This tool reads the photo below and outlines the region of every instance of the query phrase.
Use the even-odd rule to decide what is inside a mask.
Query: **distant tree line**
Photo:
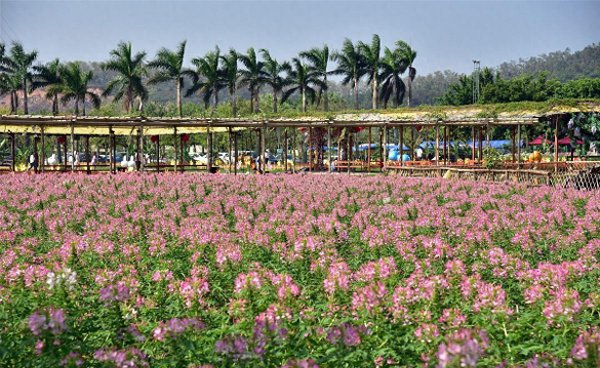
[[[353,93],[354,109],[360,109],[360,84],[366,82],[370,86],[371,108],[400,106],[406,98],[411,105],[412,84],[417,72],[413,65],[417,54],[408,43],[400,40],[395,42],[393,48],[382,47],[379,35],[373,35],[371,42],[345,40],[340,50],[331,52],[326,45],[301,52],[291,60],[280,62],[271,56],[268,50],[249,48],[244,54],[232,49],[223,53],[218,46],[203,56],[191,59],[192,68],[184,67],[186,42],[182,42],[173,50],[161,48],[151,60],[144,51],[134,52],[131,43],[121,42],[110,53],[108,60],[98,65],[110,77],[100,85],[101,95],[93,87],[94,72],[79,62],[61,63],[58,59],[46,64],[36,64],[38,51],[26,51],[21,43],[13,42],[10,49],[0,42],[0,96],[10,95],[10,113],[17,113],[21,107],[24,114],[29,114],[29,95],[34,89],[42,88],[54,114],[60,114],[60,104],[73,103],[75,114],[86,114],[86,102],[99,109],[103,97],[122,104],[125,112],[144,111],[144,107],[150,100],[149,86],[167,85],[174,91],[177,115],[183,116],[183,98],[197,96],[204,107],[214,113],[219,105],[219,98],[224,93],[228,96],[231,116],[238,116],[238,96],[244,88],[248,93],[249,113],[261,112],[260,96],[262,91],[271,94],[271,112],[277,112],[279,107],[296,95],[302,112],[306,112],[309,104],[325,111],[329,110],[329,75],[341,75],[343,85],[351,86]]]
[[[550,99],[573,98],[600,98],[600,78],[585,78],[573,80],[564,83],[554,78],[548,78],[549,72],[541,72],[534,76],[525,74],[511,79],[502,78],[499,72],[494,73],[491,68],[484,68],[479,75],[480,95],[476,103],[500,103],[526,101],[545,101]],[[462,75],[456,83],[450,84],[447,90],[439,99],[439,103],[445,105],[465,105],[473,103],[473,76]]]

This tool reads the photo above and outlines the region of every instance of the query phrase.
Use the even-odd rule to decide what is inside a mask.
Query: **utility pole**
[[[473,60],[474,67],[473,78],[473,104],[475,104],[478,102],[480,94],[480,61],[478,60]]]

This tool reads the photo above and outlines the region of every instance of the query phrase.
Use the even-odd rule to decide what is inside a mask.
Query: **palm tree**
[[[282,103],[286,101],[293,93],[298,92],[300,93],[302,104],[302,112],[306,112],[307,102],[307,96],[314,102],[316,93],[313,86],[321,86],[321,82],[315,73],[311,71],[309,67],[298,58],[293,58],[292,61],[293,69],[289,70],[289,75],[287,83],[292,86],[292,87],[283,93]]]
[[[186,91],[186,97],[198,92],[202,93],[205,106],[208,106],[212,97],[213,103],[212,112],[214,112],[218,104],[218,93],[225,85],[222,77],[222,73],[219,68],[220,56],[220,49],[216,46],[214,51],[209,52],[202,58],[196,58],[192,59],[192,64],[195,66],[195,70],[186,70],[186,74],[191,77],[193,82],[191,87]]]
[[[402,80],[401,76],[405,71],[408,66],[407,62],[399,55],[397,51],[393,51],[386,47],[384,50],[384,54],[381,60],[381,73],[379,78],[382,82],[381,89],[381,100],[384,104],[384,108],[387,108],[388,102],[391,98],[395,107],[399,106],[401,104],[404,97],[406,86]]]
[[[86,114],[85,102],[88,97],[95,109],[100,107],[100,97],[87,86],[94,75],[91,71],[85,72],[82,71],[79,63],[73,62],[60,68],[60,76],[63,82],[61,90],[62,96],[61,100],[64,104],[74,99],[75,115],[79,115],[79,103],[82,102],[82,112],[85,117]]]
[[[341,52],[334,52],[331,59],[338,62],[338,68],[333,71],[332,74],[343,75],[342,84],[346,85],[352,82],[352,86],[354,91],[355,105],[355,109],[359,109],[359,82],[361,77],[365,74],[363,58],[358,47],[353,44],[351,40],[345,38]]]
[[[59,113],[58,98],[63,86],[60,70],[61,66],[59,59],[55,59],[54,61],[50,62],[45,65],[35,66],[36,75],[32,85],[32,89],[45,88],[45,98],[52,101],[52,113],[55,117]]]
[[[372,109],[377,109],[378,97],[378,75],[381,64],[380,55],[381,47],[379,35],[374,34],[372,39],[371,46],[362,42],[358,42],[358,48],[364,61],[364,68],[365,72],[368,76],[368,82],[371,83],[372,95]]]
[[[148,63],[148,67],[157,69],[158,71],[150,78],[149,83],[152,84],[156,84],[171,81],[175,81],[176,95],[176,101],[179,117],[182,117],[182,90],[184,87],[184,71],[183,67],[186,42],[184,39],[179,45],[175,51],[171,51],[163,47],[157,53],[156,58]]]
[[[260,49],[264,62],[264,82],[272,88],[273,108],[273,112],[277,113],[278,94],[282,94],[283,89],[288,83],[287,79],[281,75],[284,71],[290,73],[291,67],[288,62],[280,63],[275,59],[273,59],[267,49]]]
[[[13,42],[9,56],[3,58],[2,69],[8,75],[9,85],[12,90],[18,82],[23,92],[23,101],[24,113],[28,115],[28,94],[33,78],[33,64],[37,58],[37,51],[33,51],[30,53],[26,53],[21,43]],[[16,111],[17,99],[16,92],[14,89],[11,93],[15,102],[15,109]]]
[[[221,61],[223,66],[222,71],[223,82],[228,90],[231,102],[232,116],[235,117],[237,116],[237,108],[236,101],[237,87],[239,75],[238,64],[239,55],[234,49],[230,49],[228,54],[221,56]]]
[[[10,70],[5,63],[8,62],[8,58],[5,55],[5,45],[2,43],[0,43],[0,96],[6,94],[10,94],[11,115],[17,112],[18,102],[18,98],[17,91],[22,87],[17,76],[13,74],[9,73]]]
[[[251,112],[259,112],[259,94],[261,85],[264,83],[264,63],[258,60],[254,48],[249,48],[246,55],[239,55],[239,59],[245,67],[246,69],[240,71],[241,81],[243,84],[247,85],[251,95]]]
[[[416,69],[412,65],[417,56],[417,52],[407,43],[401,40],[395,42],[395,44],[400,58],[406,62],[408,66],[409,74],[406,83],[408,91],[407,104],[409,106],[411,105],[412,91],[412,83],[416,75]]]
[[[328,111],[328,92],[327,75],[329,74],[327,71],[328,62],[330,57],[328,45],[324,45],[323,48],[313,48],[307,51],[301,52],[300,56],[305,59],[310,63],[309,66],[311,70],[321,81],[318,92],[316,103],[319,107],[322,97],[323,101],[323,107],[325,111]]]
[[[147,91],[143,83],[143,78],[148,74],[144,65],[145,52],[139,52],[133,55],[131,43],[120,42],[116,48],[110,52],[111,59],[106,62],[102,65],[103,70],[114,71],[117,75],[106,86],[103,96],[107,96],[111,94],[113,90],[117,90],[113,100],[118,101],[124,98],[124,105],[128,114],[131,110],[135,98],[140,98],[143,102],[147,97]]]

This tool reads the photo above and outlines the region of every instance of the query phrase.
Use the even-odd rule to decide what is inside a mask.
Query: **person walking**
[[[30,156],[29,159],[29,167],[27,171],[29,172],[32,168],[34,170],[34,174],[38,172],[38,164],[39,158],[38,153],[34,151]]]

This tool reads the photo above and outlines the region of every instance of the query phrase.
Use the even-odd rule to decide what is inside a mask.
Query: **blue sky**
[[[600,40],[600,1],[585,2],[455,1],[433,2],[367,1],[117,1],[15,1],[0,0],[0,40],[7,43],[17,38],[28,49],[37,49],[41,60],[47,61],[57,57],[63,60],[101,61],[107,59],[109,51],[121,40],[132,41],[135,50],[145,49],[151,58],[162,45],[173,49],[183,38],[188,40],[187,59],[200,56],[218,44],[223,51],[231,47],[244,52],[248,47],[267,48],[278,59],[289,59],[300,51],[327,43],[331,49],[339,48],[345,37],[355,40],[369,41],[374,33],[379,34],[383,44],[391,47],[395,40],[401,39],[410,43],[419,53],[415,64],[419,74],[448,69],[460,72],[470,72],[473,58],[480,59],[482,66],[495,66],[502,62],[568,48],[577,50]]]

